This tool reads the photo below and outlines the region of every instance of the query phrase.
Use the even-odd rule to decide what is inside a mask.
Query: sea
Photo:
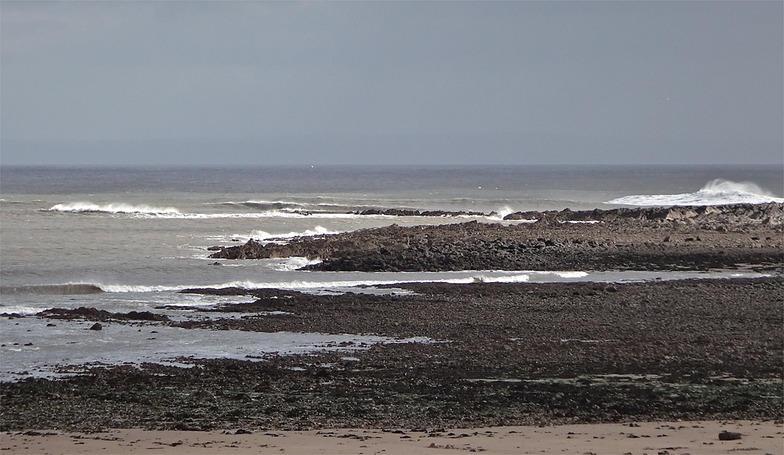
[[[85,365],[168,363],[188,366],[187,358],[226,358],[257,359],[269,354],[360,348],[374,343],[429,342],[438,340],[401,340],[365,334],[258,333],[180,329],[157,323],[104,323],[102,331],[89,331],[92,321],[53,321],[35,315],[44,309],[89,307],[113,312],[150,311],[181,320],[215,317],[203,310],[229,302],[249,302],[249,297],[221,297],[179,293],[190,287],[276,288],[323,294],[353,292],[404,294],[395,284],[428,281],[456,283],[570,281],[630,281],[738,275],[730,272],[620,272],[523,270],[517,271],[476,270],[442,273],[378,273],[301,271],[300,267],[317,261],[318,257],[237,261],[209,259],[209,246],[239,245],[251,239],[281,243],[299,236],[317,236],[396,224],[401,226],[466,222],[505,223],[503,216],[516,211],[608,209],[618,207],[784,202],[783,168],[777,166],[345,166],[262,167],[0,167],[0,315],[0,377],[0,381],[15,381],[30,377],[60,377],[79,373]],[[479,215],[408,217],[358,214],[367,209],[412,209],[483,213]]]

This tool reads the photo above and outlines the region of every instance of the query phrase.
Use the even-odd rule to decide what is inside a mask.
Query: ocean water
[[[319,235],[395,224],[408,225],[463,222],[471,219],[498,224],[506,213],[522,210],[613,208],[624,205],[665,205],[784,201],[782,169],[774,167],[548,167],[544,166],[488,167],[280,167],[258,168],[44,168],[0,167],[0,313],[34,314],[46,308],[94,307],[111,311],[162,311],[174,317],[206,317],[202,312],[162,310],[162,306],[208,307],[225,301],[248,301],[246,297],[218,297],[178,294],[182,288],[213,286],[273,287],[318,292],[379,292],[358,285],[392,284],[411,281],[504,282],[653,279],[649,274],[602,274],[591,271],[556,273],[545,271],[475,271],[421,274],[308,272],[296,270],[310,261],[304,258],[255,261],[217,261],[207,258],[209,246],[238,244],[251,238],[282,242],[297,235]],[[62,321],[49,335],[25,342],[26,325],[41,320],[0,318],[0,379],[14,376],[25,365],[53,365],[66,362],[57,341],[74,333],[86,338],[83,323]],[[372,207],[484,212],[486,217],[400,217],[353,214]],[[216,348],[203,355],[228,356],[232,349],[232,335],[225,334],[223,350],[210,334],[182,330],[177,338]],[[109,328],[101,334],[131,351],[150,348],[148,342],[131,331]],[[102,356],[87,339],[76,339],[74,348],[83,353],[77,358],[116,363],[117,356]],[[163,348],[157,351],[164,360],[180,350]],[[265,352],[270,340],[258,343],[258,352]],[[313,346],[323,346],[323,341],[313,337]],[[28,375],[41,369],[29,366]]]

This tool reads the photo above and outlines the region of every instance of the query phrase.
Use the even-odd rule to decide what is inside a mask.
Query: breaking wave
[[[237,211],[227,211],[183,212],[173,207],[160,207],[142,204],[116,203],[98,204],[87,201],[60,203],[42,211],[66,213],[125,215],[140,218],[195,220],[228,219],[311,219],[343,220],[364,219],[372,218],[379,219],[396,219],[398,214],[383,214],[388,208],[366,205],[345,205],[329,203],[302,203],[291,201],[278,201],[250,200],[242,202],[225,202],[207,205],[215,206],[236,207]],[[513,210],[508,207],[503,207],[496,211],[485,215],[452,215],[458,218],[485,218],[491,221],[500,221]],[[376,213],[361,213],[372,208]],[[317,235],[322,233],[317,232],[313,234],[308,233],[304,235]]]
[[[497,276],[495,277],[483,275],[478,275],[464,278],[444,280],[444,282],[452,284],[488,283],[524,283],[530,281],[530,276],[527,274],[518,274],[520,275],[504,276]]]
[[[284,208],[250,212],[226,213],[183,213],[172,207],[157,207],[145,205],[135,205],[124,203],[97,204],[89,202],[74,202],[57,204],[43,211],[70,213],[98,213],[130,215],[143,218],[165,218],[201,220],[206,219],[251,219],[274,218],[310,218],[333,219],[356,219],[364,216],[359,214],[332,212],[327,211],[321,212],[314,212],[302,209],[290,208]],[[384,217],[384,215],[368,215],[372,217]]]
[[[191,288],[228,288],[235,287],[249,289],[269,288],[299,290],[341,288],[389,285],[408,283],[440,283],[459,284],[482,283],[521,283],[529,281],[533,277],[540,279],[550,277],[565,279],[576,279],[588,276],[588,272],[578,271],[554,272],[528,271],[520,272],[481,271],[468,271],[464,272],[427,272],[423,273],[403,272],[385,274],[384,278],[378,279],[306,280],[289,280],[258,282],[254,281],[235,281],[202,285],[145,285],[86,283],[76,283],[18,286],[0,286],[0,294],[58,294],[67,295],[109,293],[138,293],[175,292]],[[314,260],[298,257],[276,260],[269,260],[273,269],[286,272],[295,270],[306,265],[318,263],[318,259]],[[330,279],[335,276],[334,272],[329,272]],[[306,271],[304,277],[311,273]]]
[[[315,213],[306,211],[286,210],[271,210],[269,211],[237,213],[186,213],[164,214],[159,216],[164,218],[193,219],[242,219],[285,218],[300,218],[323,219],[359,219],[363,217],[388,218],[392,216],[382,215],[361,215],[349,213],[341,213],[325,212]]]
[[[162,208],[143,205],[133,205],[125,203],[112,203],[100,205],[89,202],[74,202],[70,203],[56,204],[47,211],[78,213],[104,213],[127,214],[160,215],[181,215],[178,209],[170,207]]]
[[[230,207],[240,207],[253,210],[257,213],[274,214],[279,214],[280,216],[291,215],[308,216],[317,215],[326,216],[351,214],[368,209],[377,207],[360,204],[354,204],[350,202],[345,204],[326,202],[302,202],[283,200],[248,200],[240,202],[229,201],[221,204]]]
[[[127,285],[119,284],[109,285],[99,284],[98,286],[102,291],[110,293],[136,293],[159,292],[165,292],[178,291],[184,289],[186,286],[178,286],[156,285],[151,286],[147,285]]]
[[[606,204],[644,206],[678,206],[683,205],[694,206],[739,204],[784,203],[784,198],[778,197],[751,182],[736,182],[720,179],[716,179],[709,182],[698,191],[693,193],[653,195],[633,195],[622,197],[608,201]]]
[[[291,231],[287,233],[274,234],[261,230],[256,230],[249,233],[251,234],[240,234],[213,236],[209,237],[211,241],[220,243],[239,242],[246,242],[251,239],[264,243],[268,243],[285,244],[293,238],[302,237],[314,237],[327,235],[338,234],[346,231],[332,231],[318,225],[311,229],[307,229],[303,231]],[[193,257],[204,258],[202,250],[198,248],[199,254]]]
[[[307,206],[301,203],[290,201],[277,201],[255,200],[250,200],[238,203],[230,202],[226,205],[239,205],[250,208],[265,211],[279,210],[283,211],[304,210]]]
[[[493,212],[488,215],[487,218],[492,221],[503,221],[505,217],[515,212],[514,210],[508,206],[505,206]]]
[[[325,202],[302,202],[279,200],[272,201],[266,200],[248,200],[241,202],[228,202],[227,205],[238,205],[257,210],[266,211],[303,212],[308,212],[310,211],[331,213],[335,212],[340,213],[358,211],[369,208],[373,208],[373,206],[358,204],[344,204]]]
[[[274,262],[271,266],[271,268],[277,271],[294,271],[310,265],[320,264],[321,260],[319,259],[310,259],[303,257],[292,257],[283,259],[278,262]]]
[[[266,241],[270,241],[290,239],[298,237],[309,237],[333,234],[338,234],[340,231],[331,231],[317,224],[314,229],[310,229],[300,232],[291,232],[280,234],[271,234],[265,231],[254,231],[250,237],[263,242]]]
[[[565,280],[581,282],[640,282],[656,279],[742,278],[754,278],[772,276],[768,274],[749,272],[717,272],[713,273],[697,272],[664,273],[654,272],[618,272],[614,273],[573,271],[466,271],[462,272],[408,272],[372,273],[373,277],[380,274],[378,278],[368,279],[366,274],[353,277],[351,273],[331,272],[323,273],[305,272],[300,276],[309,278],[300,280],[293,279],[264,281],[241,280],[208,284],[174,285],[139,285],[84,283],[22,286],[13,287],[7,286],[0,287],[0,294],[62,294],[66,295],[110,293],[156,293],[175,292],[191,289],[219,289],[232,288],[255,289],[281,289],[308,292],[325,290],[330,291],[349,292],[366,287],[399,285],[409,283],[441,283],[448,284],[554,282]],[[297,266],[302,266],[312,262],[304,258],[290,258],[273,264],[281,271],[292,271]],[[0,303],[0,313],[6,311],[8,307]],[[333,279],[339,277],[345,279]]]

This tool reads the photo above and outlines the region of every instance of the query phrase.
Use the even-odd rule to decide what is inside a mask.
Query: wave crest
[[[283,241],[299,237],[308,237],[321,236],[333,234],[337,234],[341,231],[331,231],[317,224],[313,229],[307,229],[301,232],[292,231],[287,233],[277,234],[273,234],[259,230],[252,233],[250,238],[253,238],[263,242],[272,241]]]
[[[102,213],[125,214],[162,215],[179,215],[180,211],[175,208],[171,207],[162,208],[145,205],[135,205],[124,203],[111,203],[102,205],[89,202],[74,202],[70,203],[56,204],[47,211],[78,213]]]
[[[644,206],[680,206],[684,205],[695,206],[741,204],[784,203],[784,198],[776,197],[770,192],[763,189],[753,182],[737,182],[721,179],[714,179],[702,187],[699,191],[692,193],[653,195],[632,195],[609,200],[606,204]]]
[[[763,189],[753,182],[737,182],[721,179],[714,179],[706,184],[698,193],[722,195],[723,194],[739,194],[759,196],[770,197],[775,197],[772,193]]]

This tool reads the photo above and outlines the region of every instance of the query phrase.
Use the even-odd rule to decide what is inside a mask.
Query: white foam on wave
[[[210,284],[170,285],[111,284],[99,283],[71,283],[45,286],[49,287],[66,288],[77,286],[93,289],[107,293],[148,293],[175,292],[191,288],[241,288],[248,289],[271,288],[297,290],[343,288],[390,285],[405,283],[444,283],[451,284],[528,282],[533,276],[537,279],[545,279],[549,276],[564,279],[574,279],[587,277],[590,273],[582,271],[465,271],[463,272],[398,272],[382,273],[385,278],[375,279],[299,280],[257,282],[244,280]],[[305,266],[319,263],[321,259],[310,259],[302,257],[265,260],[273,269],[280,271],[293,271]],[[309,275],[314,272],[303,272],[303,276],[319,276],[332,278],[344,274],[341,272],[315,272],[316,275]]]
[[[518,274],[520,275],[502,276],[493,276],[479,275],[468,278],[467,284],[468,283],[524,283],[530,281],[530,275],[526,274]],[[446,281],[449,283],[462,283],[467,281],[461,280],[457,280],[453,281]]]
[[[632,195],[614,199],[606,204],[645,206],[675,206],[684,205],[695,206],[737,204],[748,203],[752,204],[771,203],[784,203],[784,198],[778,197],[751,182],[736,182],[720,179],[716,179],[709,182],[698,191],[693,193],[653,195]]]
[[[147,293],[176,292],[191,288],[212,288],[216,289],[229,288],[258,289],[269,288],[295,290],[306,290],[344,288],[391,285],[406,283],[443,283],[452,284],[525,282],[529,280],[529,273],[547,274],[551,272],[532,272],[520,274],[514,273],[494,276],[491,272],[476,272],[452,278],[435,273],[441,277],[428,278],[424,276],[415,277],[413,273],[402,272],[394,274],[395,278],[379,279],[353,279],[324,281],[312,280],[266,281],[262,282],[243,280],[219,283],[194,285],[142,285],[108,284],[96,283],[92,285],[107,293]],[[292,271],[307,265],[321,262],[317,260],[310,260],[306,258],[288,258],[284,260],[276,261],[271,268],[281,271]],[[552,272],[559,274],[571,272]]]
[[[406,283],[434,283],[457,284],[486,283],[524,283],[530,281],[532,277],[546,280],[548,276],[563,279],[575,279],[587,277],[589,273],[581,271],[549,272],[536,271],[514,272],[488,271],[469,271],[465,272],[427,272],[423,273],[409,272],[403,272],[391,273],[386,276],[392,276],[386,279],[317,281],[297,280],[282,282],[269,282],[235,281],[207,287],[220,288],[238,287],[247,289],[262,288],[274,288],[296,290],[328,289],[339,288],[343,289],[370,286],[396,285]],[[300,261],[304,266],[308,263],[306,258],[291,258]],[[336,272],[327,272],[334,276]]]
[[[303,231],[293,231],[278,234],[260,230],[253,231],[249,234],[239,234],[212,236],[206,237],[212,242],[226,243],[233,242],[246,242],[251,239],[264,243],[270,243],[285,244],[287,241],[297,237],[314,237],[341,233],[347,231],[335,231],[329,230],[317,224],[313,229],[307,229]],[[203,251],[203,247],[193,247],[199,253],[193,258],[204,258]]]
[[[551,272],[554,274],[562,278],[583,278],[588,276],[589,274],[588,272],[580,271],[563,271],[561,272]]]
[[[279,200],[259,200],[252,199],[243,201],[230,201],[206,204],[211,205],[238,206],[263,211],[274,211],[278,210],[285,213],[302,214],[319,214],[348,213],[360,211],[368,209],[377,209],[378,205],[371,205],[359,200],[346,200],[340,203],[336,202],[316,202],[312,199],[307,201]]]
[[[137,293],[160,292],[178,291],[186,288],[189,286],[178,286],[156,285],[148,286],[150,285],[135,285],[113,284],[97,284],[98,287],[105,292],[112,293]]]
[[[267,211],[238,213],[187,213],[165,214],[161,217],[169,218],[188,219],[254,219],[275,218],[298,219],[352,219],[375,218],[393,218],[393,216],[387,215],[363,215],[347,213],[317,213],[301,212],[282,210],[271,210]]]
[[[317,224],[313,229],[308,229],[304,231],[298,232],[293,231],[288,233],[274,234],[264,231],[259,230],[252,233],[250,237],[261,241],[285,239],[290,239],[298,237],[310,237],[341,233],[338,231],[331,231]]]
[[[0,314],[7,314],[30,315],[38,314],[41,310],[41,308],[31,306],[21,305],[11,305],[0,307]]]
[[[273,201],[267,200],[249,200],[238,203],[242,205],[265,206],[273,206],[277,207],[284,206],[301,207],[305,207],[305,204],[299,202],[278,200]],[[234,204],[232,201],[230,204]]]
[[[90,202],[73,202],[67,203],[57,204],[50,208],[49,211],[60,212],[83,213],[87,212],[125,214],[160,215],[182,215],[178,209],[171,207],[162,208],[145,205],[135,205],[124,203],[97,204]]]
[[[169,285],[136,285],[91,283],[77,285],[97,288],[106,293],[126,294],[131,293],[170,293],[192,288],[205,288],[220,289],[231,288],[254,289],[280,289],[307,292],[322,291],[349,292],[369,287],[398,285],[408,283],[434,283],[457,284],[494,283],[558,282],[564,280],[599,282],[630,282],[658,279],[742,278],[753,278],[768,277],[772,275],[752,272],[598,272],[574,271],[465,271],[463,272],[379,272],[364,274],[360,277],[352,276],[353,272],[297,272],[301,276],[313,279],[277,281],[259,281],[241,280],[209,284]],[[317,262],[302,258],[279,259],[272,267],[282,271],[291,271],[302,266]],[[32,312],[32,306],[27,309],[20,307],[11,311],[9,306],[0,304],[0,312],[14,312],[25,313]],[[368,276],[378,276],[378,279],[367,279]],[[162,295],[154,298],[160,299]]]
[[[116,203],[98,204],[86,201],[57,204],[46,210],[52,212],[75,213],[102,213],[131,215],[143,218],[162,218],[202,220],[211,219],[255,219],[274,218],[297,219],[349,219],[372,218],[392,218],[387,215],[361,215],[353,213],[323,212],[310,212],[305,210],[293,208],[277,208],[253,212],[211,213],[183,213],[175,207],[157,207],[143,204],[137,205],[122,202]]]
[[[309,259],[305,257],[292,257],[281,260],[272,264],[271,268],[277,271],[292,271],[297,270],[310,265],[314,265],[318,264],[323,261],[319,259]]]
[[[490,275],[486,273],[453,279],[435,280],[432,282],[441,282],[453,284],[488,283],[525,283],[531,281],[531,279],[545,279],[549,276],[565,279],[577,279],[587,277],[590,273],[582,271],[558,271],[554,272],[542,271],[528,271],[524,273],[519,273],[495,275]]]
[[[497,221],[503,221],[505,217],[509,215],[515,211],[507,205],[493,212],[486,217],[490,220]]]

